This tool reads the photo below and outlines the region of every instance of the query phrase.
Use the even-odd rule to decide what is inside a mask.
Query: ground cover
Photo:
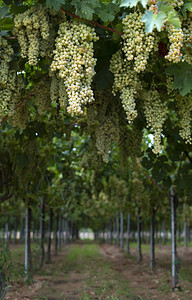
[[[45,264],[42,270],[38,270],[37,257],[37,246],[33,244],[33,256],[36,260],[34,280],[30,286],[24,284],[22,277],[23,246],[18,246],[12,250],[12,257],[16,262],[14,274],[11,278],[10,285],[10,289],[7,293],[5,300],[35,299],[38,300],[55,300],[59,299],[66,300],[80,300],[97,299],[101,300],[105,299],[122,300],[126,299],[135,300],[151,300],[149,299],[167,300],[171,299],[178,300],[188,300],[192,299],[192,290],[191,286],[192,276],[191,258],[192,252],[191,248],[178,247],[178,251],[182,261],[182,266],[180,272],[180,279],[181,291],[171,291],[171,247],[168,245],[160,245],[156,246],[157,267],[154,272],[149,269],[149,246],[144,244],[143,251],[143,260],[140,265],[136,263],[136,246],[134,243],[131,248],[131,255],[127,256],[124,252],[120,252],[119,248],[114,245],[102,243],[87,242],[85,243],[80,242],[68,245],[59,252],[57,257],[53,257],[51,264]],[[16,268],[20,267],[19,276],[16,278]]]

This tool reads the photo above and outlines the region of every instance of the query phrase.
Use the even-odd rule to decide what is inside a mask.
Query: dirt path
[[[131,256],[128,257],[120,252],[119,248],[113,245],[102,244],[93,246],[95,247],[94,253],[85,253],[86,247],[91,247],[88,245],[76,244],[65,247],[53,260],[51,264],[46,264],[40,274],[34,276],[34,283],[30,286],[23,285],[23,283],[12,283],[11,289],[6,296],[6,300],[34,299],[55,300],[59,299],[66,300],[75,300],[80,299],[84,300],[105,299],[123,300],[127,299],[134,300],[148,300],[152,299],[165,300],[192,300],[192,291],[190,281],[180,281],[183,288],[182,292],[177,291],[172,293],[170,290],[171,285],[170,270],[170,246],[163,246],[157,249],[158,256],[157,263],[157,270],[153,273],[149,268],[149,256],[146,252],[142,263],[138,265],[136,262],[136,250],[132,249]],[[192,253],[191,249],[187,251],[181,248],[179,252],[179,256],[184,257],[184,263],[191,266]],[[77,253],[82,253],[78,257]]]

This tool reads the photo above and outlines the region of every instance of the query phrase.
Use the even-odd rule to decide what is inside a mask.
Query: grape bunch
[[[119,118],[117,105],[115,97],[114,98],[111,92],[111,89],[101,91],[95,90],[95,102],[88,105],[87,108],[87,112],[86,116],[87,120],[87,126],[86,131],[87,135],[91,136],[91,139],[95,145],[95,149],[98,155],[102,157],[103,161],[107,163],[109,160],[109,153],[111,149],[111,146],[113,142],[117,144],[119,141]]]
[[[159,94],[157,90],[150,89],[152,90],[147,90],[143,91],[143,95],[142,96],[144,104],[144,112],[146,119],[147,123],[147,127],[151,127],[153,132],[154,138],[153,144],[154,146],[153,152],[156,154],[160,152],[162,149],[161,142],[161,138],[163,126],[163,124],[165,121],[167,113],[167,108],[166,104],[162,101]]]
[[[192,134],[191,125],[192,102],[192,93],[191,93],[185,97],[181,97],[180,94],[177,98],[177,105],[179,117],[179,124],[180,128],[179,132],[180,136],[184,139],[186,143],[192,144],[192,139],[191,132]]]
[[[0,120],[2,120],[5,115],[8,115],[10,123],[14,126],[18,126],[23,129],[24,129],[27,117],[25,113],[26,109],[22,106],[15,110],[18,105],[22,102],[22,97],[25,93],[24,92],[24,84],[22,74],[18,74],[15,70],[10,69],[10,63],[12,59],[13,54],[13,50],[6,40],[4,40],[0,35],[0,59],[1,57],[0,66]]]
[[[139,80],[138,75],[130,62],[123,58],[122,50],[118,50],[112,57],[110,64],[110,71],[114,74],[113,93],[115,96],[117,92],[120,92],[120,98],[122,102],[122,105],[126,113],[128,122],[131,123],[137,116],[137,112],[135,108],[136,106],[135,101],[135,97],[139,88],[140,84]]]
[[[192,40],[192,18],[191,14],[188,14],[187,19],[183,21],[182,25],[183,35],[183,43],[184,53],[182,61],[184,61],[190,64],[192,64],[191,46]]]
[[[168,36],[170,44],[169,52],[168,53],[165,57],[167,59],[171,62],[176,63],[180,62],[182,58],[183,54],[181,53],[181,49],[183,46],[183,38],[184,40],[183,30],[179,28],[177,28],[173,25],[172,24],[168,24],[166,27],[166,29],[168,32]]]
[[[150,53],[154,50],[154,51],[158,51],[157,42],[157,38],[155,37],[155,33],[145,33],[145,24],[141,21],[142,13],[135,12],[128,14],[122,21],[123,25],[123,45],[122,49],[125,54],[126,59],[129,61],[133,61],[133,65],[135,72],[139,73],[145,70],[147,65],[147,61],[149,58]]]
[[[0,119],[1,119],[12,110],[12,106],[11,108],[10,103],[12,100],[12,96],[14,96],[14,93],[16,81],[16,72],[12,70],[10,70],[10,63],[12,59],[13,53],[14,53],[12,48],[5,39],[3,39],[0,35]]]
[[[51,110],[50,90],[50,85],[49,81],[47,81],[43,83],[41,82],[37,83],[35,87],[35,94],[37,109],[39,115],[42,115],[47,111]]]
[[[67,107],[67,102],[68,98],[65,85],[63,79],[58,76],[58,74],[52,74],[51,81],[50,94],[52,105],[55,106],[59,101],[60,108],[64,109],[64,111]]]
[[[94,100],[93,92],[91,86],[92,80],[95,73],[94,68],[97,60],[93,57],[94,53],[93,46],[93,42],[96,42],[98,39],[95,33],[94,29],[84,24],[83,24],[65,22],[60,24],[58,35],[56,39],[56,43],[55,47],[53,60],[50,69],[50,76],[57,74],[58,77],[62,79],[64,88],[64,93],[66,93],[69,104],[67,111],[72,115],[79,115],[83,113],[82,106]],[[65,98],[65,94],[61,96]],[[50,93],[55,94],[55,91]]]
[[[20,45],[21,49],[21,56],[24,58],[28,58],[29,65],[36,65],[38,61],[39,55],[45,56],[49,53],[50,55],[50,49],[52,48],[51,44],[53,44],[54,40],[53,28],[50,25],[50,20],[49,16],[48,11],[42,4],[38,6],[33,6],[29,9],[23,13],[16,15],[14,22],[14,27],[13,32],[16,36]]]
[[[4,87],[6,86],[9,74],[9,69],[10,63],[12,59],[13,53],[14,53],[12,48],[5,39],[1,37],[1,34],[0,36],[0,87]]]
[[[165,2],[174,8],[179,8],[184,5],[184,1],[182,0],[177,1],[179,0],[166,0]]]

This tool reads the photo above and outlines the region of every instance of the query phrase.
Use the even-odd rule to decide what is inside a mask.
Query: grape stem
[[[72,17],[75,18],[85,21],[92,24],[93,26],[97,26],[101,28],[106,29],[108,31],[114,32],[115,33],[121,36],[122,34],[122,33],[118,31],[113,28],[104,26],[105,25],[102,25],[96,21],[94,19],[93,21],[86,19],[80,17],[74,14],[69,12],[62,8],[59,9],[61,10]]]

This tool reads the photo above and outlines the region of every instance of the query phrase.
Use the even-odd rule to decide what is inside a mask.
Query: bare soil
[[[143,261],[139,264],[136,263],[136,249],[132,248],[129,256],[121,252],[117,246],[106,244],[99,244],[99,251],[100,255],[91,259],[83,261],[82,258],[77,261],[72,263],[67,260],[67,255],[74,246],[82,247],[82,243],[71,244],[67,246],[59,253],[57,257],[53,257],[51,264],[45,264],[42,270],[38,275],[34,275],[34,281],[30,286],[26,285],[22,282],[10,282],[10,289],[6,295],[5,300],[38,299],[56,300],[61,299],[70,300],[83,299],[81,300],[107,299],[122,300],[126,299],[137,300],[141,299],[146,300],[154,299],[163,300],[192,300],[192,278],[188,278],[184,280],[180,277],[180,284],[181,290],[171,291],[171,246],[160,246],[156,247],[156,271],[151,271],[149,267],[149,257],[148,250],[143,251]],[[192,269],[192,248],[179,247],[178,252],[182,260],[183,270],[184,274]]]

